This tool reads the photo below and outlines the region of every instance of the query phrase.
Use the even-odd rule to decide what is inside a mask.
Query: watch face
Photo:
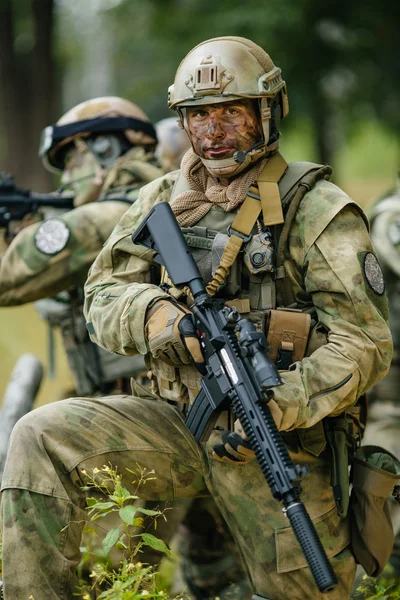
[[[43,222],[38,229],[35,235],[35,244],[37,249],[41,252],[48,255],[54,255],[64,249],[70,237],[70,230],[62,219],[52,218]]]

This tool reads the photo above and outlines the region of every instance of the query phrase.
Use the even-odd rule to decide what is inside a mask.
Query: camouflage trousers
[[[338,589],[328,594],[319,594],[297,542],[279,503],[273,499],[256,461],[243,465],[232,465],[219,462],[212,458],[212,446],[220,441],[220,432],[215,430],[207,444],[198,444],[186,427],[179,411],[147,392],[146,397],[118,396],[107,398],[70,399],[47,405],[31,412],[18,422],[13,432],[2,485],[3,572],[6,600],[26,600],[30,594],[37,600],[72,600],[76,581],[75,570],[80,558],[79,548],[85,513],[84,471],[110,463],[117,466],[122,474],[137,463],[156,472],[156,479],[145,484],[141,495],[144,500],[169,500],[212,496],[229,526],[236,544],[244,560],[254,591],[261,596],[274,600],[303,600],[311,597],[315,600],[343,600],[349,596],[355,573],[355,563],[349,548],[349,524],[337,517],[330,485],[330,470],[328,461],[298,451],[292,454],[293,461],[309,465],[309,472],[302,481],[302,496],[339,580]],[[129,473],[125,486],[130,487]]]

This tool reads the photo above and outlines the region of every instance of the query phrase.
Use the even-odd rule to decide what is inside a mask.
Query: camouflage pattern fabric
[[[282,375],[285,385],[275,390],[275,398],[283,413],[280,430],[304,429],[312,426],[328,416],[336,416],[354,404],[359,396],[384,377],[391,359],[392,343],[387,324],[387,302],[382,290],[381,271],[368,272],[365,266],[367,256],[375,260],[368,234],[366,219],[360,208],[337,187],[327,181],[320,181],[303,199],[296,215],[285,251],[285,266],[298,308],[315,306],[320,330],[328,334],[328,342]],[[149,267],[153,254],[144,248],[132,246],[130,236],[147,212],[157,202],[170,200],[172,187],[179,173],[173,173],[147,186],[140,193],[138,202],[124,215],[109,241],[92,267],[86,286],[86,311],[93,323],[97,342],[113,351],[129,354],[136,349],[145,354],[149,349],[143,332],[146,309],[166,294],[156,286],[149,285]],[[292,597],[279,595],[281,591],[273,575],[281,568],[272,561],[261,578],[251,573],[251,581],[256,592],[269,598]],[[295,544],[292,539],[283,552],[297,589],[301,589],[301,582],[307,571],[300,568],[293,554]],[[176,386],[178,401],[189,376],[180,369],[182,387]],[[311,495],[308,509],[319,504],[319,498]],[[352,577],[347,573],[343,584],[351,586]],[[322,479],[314,488],[319,491],[325,486]],[[112,292],[112,297],[106,297],[104,283]],[[256,556],[252,550],[247,556]],[[307,454],[307,462],[313,459]],[[337,547],[337,553],[344,549]]]
[[[325,451],[314,457],[297,447],[291,452],[294,462],[309,465],[309,473],[302,482],[304,500],[339,580],[338,590],[323,596],[318,593],[303,556],[278,502],[273,499],[255,461],[242,466],[216,462],[211,455],[212,446],[220,440],[221,432],[216,430],[206,445],[197,444],[184,425],[176,409],[144,391],[137,397],[69,400],[42,408],[22,419],[14,436],[4,478],[3,532],[7,558],[4,568],[6,596],[19,600],[27,590],[27,581],[14,581],[12,574],[17,563],[39,565],[30,571],[31,592],[45,599],[68,598],[72,591],[80,537],[79,525],[71,526],[60,536],[60,521],[78,520],[84,505],[84,496],[79,487],[84,479],[81,470],[111,462],[123,470],[138,461],[146,467],[156,469],[157,480],[146,488],[146,499],[192,498],[211,494],[227,523],[243,558],[255,592],[273,600],[313,598],[348,598],[356,567],[349,548],[349,524],[337,516],[330,483],[330,462]],[[321,329],[328,332],[328,343],[297,364],[294,370],[282,373],[284,384],[274,392],[283,414],[281,430],[310,427],[328,415],[334,415],[353,405],[359,396],[386,374],[393,348],[387,324],[387,302],[380,290],[379,272],[366,273],[364,257],[373,253],[362,212],[338,187],[322,180],[303,199],[293,225],[286,250],[286,269],[299,307],[315,307]],[[124,215],[92,267],[86,288],[86,311],[95,331],[95,339],[106,349],[127,356],[148,351],[144,330],[145,312],[152,302],[168,295],[150,283],[151,251],[132,245],[131,233],[155,202],[169,201],[177,172],[151,183],[141,190],[138,200]],[[177,371],[177,378],[194,379],[198,376],[191,366]],[[43,502],[58,503],[41,520]],[[44,523],[45,535],[32,523]]]
[[[292,227],[286,251],[285,265],[298,307],[315,307],[320,327],[329,333],[329,342],[300,363],[296,363],[296,368],[282,374],[284,385],[275,390],[275,398],[283,412],[282,430],[309,427],[328,415],[337,415],[354,404],[359,396],[385,376],[392,354],[392,343],[387,323],[388,313],[386,297],[373,290],[367,281],[363,266],[365,255],[373,252],[362,210],[331,182],[321,181],[303,199]],[[93,323],[95,334],[93,338],[99,345],[113,352],[129,355],[137,351],[146,355],[148,348],[144,333],[144,323],[146,310],[156,299],[169,297],[159,287],[149,284],[152,252],[131,242],[132,232],[155,203],[169,200],[178,171],[150,184],[141,190],[138,201],[125,213],[106,245],[92,266],[85,288],[87,318]],[[195,367],[189,367],[196,378]]]
[[[251,598],[252,590],[244,568],[241,563],[234,540],[221,514],[212,498],[196,498],[179,527],[177,535],[174,540],[180,556],[180,567],[188,587],[189,593],[195,598],[199,600],[218,597],[223,600]],[[206,547],[208,552],[203,552]]]
[[[300,451],[293,454],[293,461],[310,465],[310,472],[303,480],[303,497],[340,581],[338,590],[328,595],[319,594],[279,503],[274,501],[255,460],[243,467],[220,463],[212,458],[212,448],[221,435],[216,430],[206,445],[198,444],[186,428],[179,412],[173,407],[144,391],[141,398],[126,396],[66,400],[44,406],[23,417],[14,430],[2,485],[3,495],[2,507],[5,599],[26,600],[28,593],[41,600],[72,599],[76,581],[75,568],[79,560],[79,543],[84,516],[85,494],[80,487],[86,482],[83,472],[108,463],[117,464],[128,488],[133,489],[126,468],[132,468],[137,460],[145,468],[156,470],[156,480],[147,482],[142,491],[143,499],[160,500],[213,496],[228,523],[243,556],[257,592],[269,598],[302,600],[307,597],[342,600],[348,596],[355,569],[354,561],[348,548],[349,538],[347,523],[337,516],[329,482],[329,465],[324,457],[312,459]],[[318,501],[314,500],[318,488]]]
[[[129,203],[107,200],[108,197],[126,195],[134,202],[140,187],[162,175],[161,169],[153,164],[154,156],[146,153],[142,148],[133,148],[117,160],[108,175],[102,189],[102,202],[83,205],[61,215],[57,219],[64,223],[70,233],[68,241],[62,250],[53,254],[46,254],[37,248],[36,236],[41,223],[36,223],[23,229],[13,241],[0,259],[0,306],[12,306],[34,301],[84,284],[89,268],[121,217],[129,207]]]
[[[114,226],[129,207],[129,203],[106,199],[127,194],[134,201],[142,184],[162,175],[161,171],[153,162],[153,155],[146,154],[143,149],[134,147],[119,159],[109,172],[102,189],[103,202],[86,204],[57,217],[68,228],[70,235],[65,248],[53,255],[45,254],[37,248],[35,239],[40,223],[28,226],[19,233],[0,260],[0,306],[23,304],[57,294],[69,289],[76,298],[76,288],[85,281],[89,267],[110,235]],[[141,356],[123,357],[103,351],[88,340],[79,297],[75,302],[64,305],[65,310],[58,322],[62,330],[65,349],[78,393],[85,395],[99,392],[98,380],[103,379],[103,385],[110,389],[117,378],[133,376],[139,370],[143,371],[143,360]],[[225,549],[226,537],[222,537],[217,551],[213,554],[213,558],[217,556],[223,568],[227,559],[231,564],[229,582],[244,581],[244,585],[248,587],[247,579],[240,565],[240,559],[229,541]],[[170,511],[168,521],[159,523],[158,535],[168,543],[172,538],[187,509]],[[202,571],[202,593],[207,595],[209,576],[196,561],[198,557],[186,557],[185,563],[188,567],[187,577],[194,572]],[[142,557],[142,561],[157,564],[160,559],[159,553],[147,548]],[[101,373],[89,372],[90,359],[95,352],[97,358],[96,365],[101,366]],[[101,522],[104,531],[116,524],[108,517]],[[205,544],[198,550],[208,557],[208,548]],[[196,523],[196,516],[192,509],[191,523]],[[219,592],[225,580],[219,579]],[[234,598],[233,589],[229,587],[230,598]],[[215,531],[215,526],[210,524],[210,531]],[[251,598],[251,589],[246,596]],[[100,531],[99,535],[103,538],[104,532]],[[190,528],[185,534],[190,536]],[[210,581],[215,579],[215,571]]]

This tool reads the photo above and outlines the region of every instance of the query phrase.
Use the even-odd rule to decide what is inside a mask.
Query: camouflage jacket
[[[0,259],[0,306],[19,305],[54,295],[62,291],[71,289],[84,283],[90,266],[110,235],[114,227],[129,206],[129,202],[119,202],[111,199],[113,195],[117,197],[127,194],[133,202],[136,198],[140,187],[161,175],[162,171],[151,163],[149,155],[133,160],[125,154],[109,172],[103,187],[101,201],[80,206],[57,217],[56,227],[60,228],[60,245],[53,250],[40,247],[41,222],[35,223],[21,230]],[[47,235],[44,231],[43,238]]]
[[[326,416],[339,414],[355,403],[359,396],[384,376],[388,369],[392,353],[392,344],[387,322],[387,303],[384,293],[382,275],[372,250],[365,218],[360,208],[341,190],[327,181],[320,181],[303,198],[292,225],[285,253],[285,268],[298,306],[314,305],[320,326],[328,335],[327,343],[282,374],[284,385],[274,390],[275,398],[283,412],[282,430],[310,427]],[[92,322],[96,342],[111,351],[124,355],[149,353],[144,331],[146,309],[159,298],[168,297],[158,286],[150,284],[151,252],[142,247],[132,245],[131,233],[156,202],[170,201],[173,185],[180,171],[176,171],[142,188],[138,200],[124,215],[107,243],[92,266],[85,288],[85,308],[87,320]]]

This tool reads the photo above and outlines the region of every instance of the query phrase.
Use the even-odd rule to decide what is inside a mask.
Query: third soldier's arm
[[[290,259],[287,264],[290,272],[290,264],[297,264],[292,270],[291,277],[296,298],[311,299],[316,311],[318,321],[328,335],[328,343],[294,366],[290,371],[281,373],[285,385],[275,389],[275,399],[283,412],[283,417],[280,429],[286,430],[301,427],[309,427],[326,416],[339,414],[355,403],[358,398],[384,376],[389,368],[392,352],[392,343],[387,323],[388,311],[379,268],[375,268],[373,251],[365,222],[359,208],[344,197],[343,192],[331,184],[323,182],[303,199],[290,235]],[[325,219],[327,227],[319,225]],[[366,254],[370,259],[365,263]]]
[[[61,250],[51,254],[45,253],[38,248],[37,235],[44,222],[32,224],[20,231],[0,259],[0,306],[18,305],[44,298],[84,283],[89,268],[118,221],[130,205],[124,202],[108,201],[107,202],[86,204],[76,208],[57,217],[57,221],[62,221],[62,231],[67,239],[64,246]]]

